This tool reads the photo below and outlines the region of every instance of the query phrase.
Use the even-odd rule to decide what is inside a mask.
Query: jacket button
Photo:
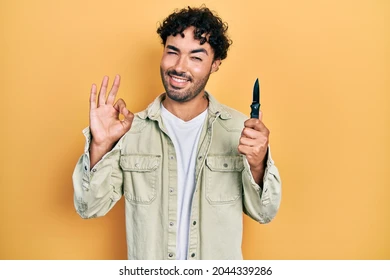
[[[171,259],[173,257],[173,253],[169,253],[168,255]]]
[[[191,256],[192,258],[195,257],[195,253],[192,253]]]

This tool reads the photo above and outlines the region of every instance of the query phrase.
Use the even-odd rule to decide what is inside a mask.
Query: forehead
[[[213,50],[208,42],[203,43],[205,44],[200,44],[200,41],[194,38],[194,27],[189,27],[183,31],[184,37],[185,38],[183,38],[180,33],[175,36],[171,35],[167,37],[166,44],[165,46],[170,45],[174,46],[180,50],[181,51],[189,51],[202,48],[206,50],[209,54],[214,52],[213,51]]]

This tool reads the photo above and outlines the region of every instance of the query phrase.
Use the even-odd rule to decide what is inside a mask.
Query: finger
[[[120,76],[118,75],[116,75],[114,80],[113,85],[107,98],[107,100],[106,104],[110,105],[114,104],[115,98],[119,88],[120,84]]]
[[[248,146],[244,145],[238,145],[238,149],[239,153],[243,154],[244,155],[250,154],[252,150],[252,148]]]
[[[265,127],[261,129],[256,128],[256,129],[245,127],[247,128],[244,128],[241,134],[243,136],[250,138],[255,139],[263,137],[269,138],[270,132],[266,127]]]
[[[254,139],[259,138],[262,134],[262,133],[252,128],[245,127],[242,131],[241,135],[248,138]]]
[[[125,107],[126,109],[126,104],[124,100],[122,99],[118,99],[116,103],[113,105],[114,109],[118,112],[122,112]]]
[[[256,119],[252,118],[245,121],[244,124],[245,128],[249,128],[253,129],[257,131],[266,132],[266,134],[268,130],[267,128],[264,124],[260,119]]]
[[[122,122],[126,127],[129,127],[131,124],[134,118],[134,114],[127,109],[128,108],[123,108],[121,112],[124,116],[124,118]]]
[[[108,76],[104,76],[102,82],[101,87],[99,93],[98,106],[104,105],[106,102],[106,94],[108,82],[109,79]]]
[[[252,119],[247,119],[244,123],[244,125],[245,127],[254,128],[258,125],[260,124],[264,125],[260,119],[254,118],[250,118]]]
[[[131,125],[134,117],[134,114],[127,109],[125,101],[123,99],[119,99],[114,105],[114,108],[124,116],[124,119],[122,120],[122,124],[126,129],[130,128]]]
[[[239,141],[239,144],[242,145],[253,147],[253,146],[257,145],[257,141],[254,139],[246,137],[241,137]]]
[[[259,162],[263,161],[267,152],[267,147],[269,146],[259,147],[252,147],[244,145],[239,145],[237,149],[238,149],[239,153],[243,154],[243,155],[247,156],[247,159],[252,159],[258,162]]]
[[[262,111],[260,111],[259,114],[259,120],[262,121]]]
[[[90,110],[95,109],[97,106],[96,102],[97,88],[95,84],[92,84],[92,86],[90,94]]]

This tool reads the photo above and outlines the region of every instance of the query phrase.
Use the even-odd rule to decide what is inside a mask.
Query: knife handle
[[[260,104],[258,103],[253,103],[249,106],[251,107],[251,112],[250,114],[251,118],[259,118],[259,114]]]

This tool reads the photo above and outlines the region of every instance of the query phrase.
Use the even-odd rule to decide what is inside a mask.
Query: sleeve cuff
[[[273,171],[274,167],[274,162],[271,156],[271,153],[270,148],[268,145],[267,160],[267,161],[264,173],[263,180],[263,184],[265,183],[267,179],[270,174],[275,175]],[[258,193],[261,193],[262,189],[262,187],[257,184],[254,179],[250,170],[250,166],[248,162],[246,157],[244,155],[244,165],[246,170],[247,170],[251,184],[254,186]]]

